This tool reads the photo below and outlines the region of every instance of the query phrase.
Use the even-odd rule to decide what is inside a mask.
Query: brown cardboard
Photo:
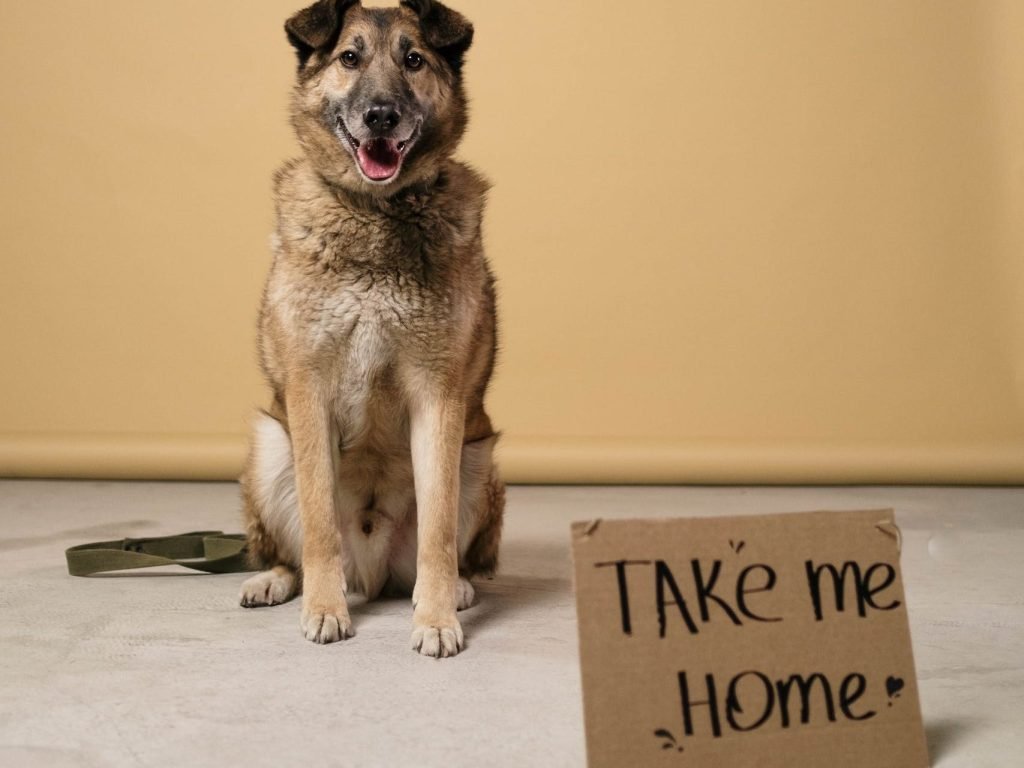
[[[822,512],[723,518],[594,521],[573,523],[572,532],[588,759],[589,766],[698,766],[702,768],[926,768],[928,764],[899,558],[901,538],[891,510],[850,512]],[[845,579],[843,610],[839,609],[828,563]],[[716,702],[718,736],[709,703]],[[818,583],[818,604],[810,584]]]

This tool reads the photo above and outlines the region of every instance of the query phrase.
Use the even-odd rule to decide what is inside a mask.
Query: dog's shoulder
[[[309,160],[301,158],[286,162],[274,175],[273,188],[277,221],[276,238],[278,257],[304,267],[316,264],[312,271],[317,274],[320,267],[329,264],[339,265],[358,243],[376,240],[382,235],[380,221],[355,208],[343,195],[337,195]]]
[[[293,215],[299,211],[337,203],[329,193],[327,186],[307,158],[296,158],[286,161],[273,175],[273,195],[278,215]]]
[[[470,166],[464,163],[452,160],[447,162],[442,168],[439,176],[426,207],[427,217],[436,219],[444,224],[454,237],[456,241],[455,245],[463,245],[474,241],[479,237],[486,199],[490,184],[483,176]]]
[[[444,166],[443,173],[447,180],[447,188],[454,195],[465,201],[474,200],[483,202],[491,186],[489,181],[480,173],[470,165],[461,161],[451,160]]]
[[[457,211],[471,215],[478,220],[482,216],[488,193],[491,185],[485,177],[469,165],[463,162],[451,160],[443,168],[441,178],[441,190],[438,196],[439,206],[453,212]]]

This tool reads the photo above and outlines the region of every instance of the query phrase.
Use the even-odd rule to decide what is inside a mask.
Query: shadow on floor
[[[477,597],[473,607],[460,613],[460,622],[467,631],[491,622],[509,620],[520,614],[531,614],[535,616],[538,610],[565,604],[572,599],[570,582],[562,579],[515,575],[511,576],[499,576],[492,580],[477,582]]]
[[[564,579],[536,577],[520,575],[499,575],[492,579],[476,578],[472,580],[477,594],[473,606],[457,614],[462,625],[467,631],[495,621],[506,621],[518,615],[534,613],[549,606],[562,605],[572,600],[570,581]],[[388,614],[397,609],[411,612],[410,596],[391,594],[366,603],[361,596],[354,595],[349,598],[349,607],[353,614],[374,615]]]
[[[459,613],[459,620],[467,633],[492,622],[504,622],[519,616],[532,614],[550,607],[571,605],[573,598],[568,546],[542,541],[523,541],[519,540],[502,547],[498,574],[492,578],[478,576],[471,579],[477,595],[471,607]],[[354,615],[358,612],[370,615],[388,613],[397,608],[408,610],[410,596],[389,594],[367,604],[358,598],[349,603]]]
[[[931,765],[938,766],[940,761],[946,756],[955,753],[959,744],[967,738],[972,732],[976,730],[979,724],[968,720],[940,720],[925,723],[925,733]]]

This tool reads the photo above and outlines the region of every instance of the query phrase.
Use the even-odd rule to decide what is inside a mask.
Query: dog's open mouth
[[[346,140],[364,176],[371,181],[386,181],[394,177],[399,171],[406,155],[419,134],[420,124],[418,123],[410,136],[403,140],[391,138],[376,138],[360,141],[349,132],[342,118],[338,117],[337,123],[340,131]]]

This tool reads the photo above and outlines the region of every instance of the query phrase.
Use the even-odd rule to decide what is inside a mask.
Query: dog
[[[301,630],[307,640],[329,644],[354,634],[346,594],[359,593],[372,600],[383,593],[412,594],[412,648],[429,657],[451,657],[465,647],[457,612],[474,602],[471,576],[495,572],[506,491],[492,455],[498,436],[485,409],[485,394],[494,369],[497,344],[495,281],[482,247],[481,220],[488,183],[470,167],[451,159],[468,122],[462,63],[473,39],[473,25],[459,13],[431,0],[403,0],[398,8],[364,8],[355,0],[320,0],[286,20],[285,32],[299,59],[290,115],[303,155],[285,164],[275,175],[276,226],[273,261],[258,316],[260,365],[272,392],[272,404],[256,417],[241,486],[250,555],[259,573],[244,582],[239,600],[247,607],[279,604],[302,593]]]

